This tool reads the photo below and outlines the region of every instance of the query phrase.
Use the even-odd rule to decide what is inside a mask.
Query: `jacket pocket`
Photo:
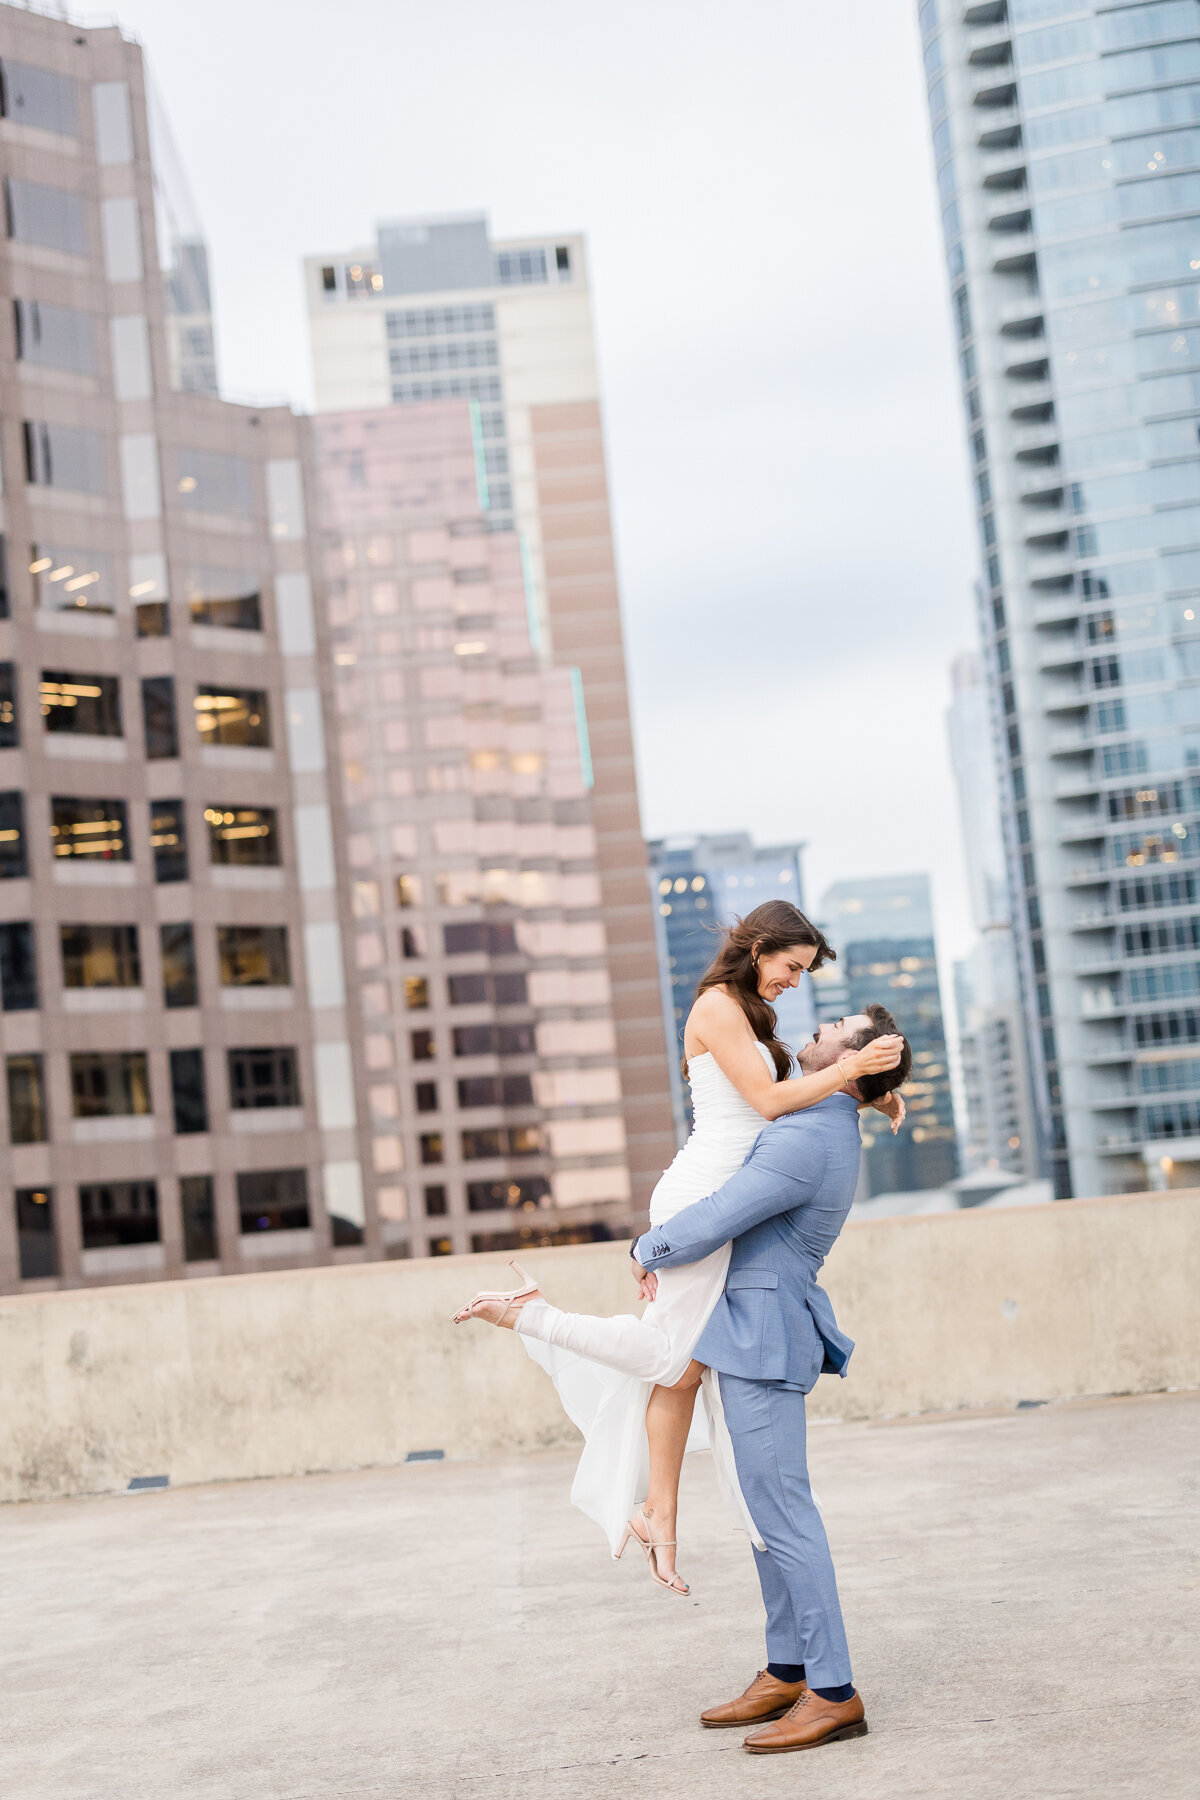
[[[769,1270],[748,1268],[729,1272],[725,1283],[727,1291],[739,1289],[777,1289],[779,1282],[778,1273]]]

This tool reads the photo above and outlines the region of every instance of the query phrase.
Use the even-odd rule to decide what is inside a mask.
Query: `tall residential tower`
[[[982,549],[982,632],[1002,735],[1002,791],[1010,880],[1042,1145],[1059,1195],[1112,1192],[1195,1175],[1200,1166],[1200,278],[1200,9],[1194,0],[1111,6],[1056,0],[925,0],[919,10]]]

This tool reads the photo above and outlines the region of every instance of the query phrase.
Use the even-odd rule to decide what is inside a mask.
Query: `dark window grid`
[[[209,1127],[207,1097],[203,1050],[199,1048],[170,1050],[169,1061],[175,1135],[205,1133]]]
[[[262,584],[259,575],[249,572],[202,567],[194,567],[184,570],[183,591],[194,626],[258,631],[262,630]]]
[[[20,879],[28,875],[27,846],[24,819],[24,797],[20,791],[0,791],[0,879]]]
[[[181,799],[150,802],[150,840],[156,884],[188,880],[188,859],[184,803]]]
[[[219,1254],[216,1222],[213,1178],[210,1174],[182,1177],[178,1186],[183,1233],[185,1262],[200,1262],[216,1260]]]
[[[122,799],[97,799],[54,795],[51,799],[51,833],[53,854],[57,857],[76,856],[101,860],[130,861],[131,855],[126,802]]]
[[[11,921],[0,924],[0,1007],[4,1012],[36,1010],[39,1005],[39,996],[34,929],[31,921]]]
[[[470,1212],[501,1210],[536,1211],[550,1194],[549,1180],[541,1176],[528,1176],[518,1180],[475,1181],[467,1183],[467,1205]]]
[[[15,667],[12,662],[2,662],[0,666],[0,748],[18,747],[20,740],[17,685]]]
[[[164,1002],[168,1009],[192,1007],[199,1003],[199,991],[193,926],[190,921],[169,922],[160,926],[160,948]]]
[[[310,1226],[307,1173],[303,1167],[279,1170],[240,1172],[237,1177],[240,1230],[248,1235],[265,1231],[304,1229]]]
[[[281,859],[277,809],[264,807],[235,807],[209,806],[204,812],[209,831],[210,860],[213,864],[231,866],[279,866]]]
[[[236,1110],[300,1106],[301,1102],[297,1052],[292,1047],[267,1046],[259,1048],[229,1049],[227,1057],[231,1109]]]
[[[150,1115],[152,1109],[146,1052],[84,1053],[70,1054],[70,1073],[74,1117],[85,1118]]]
[[[64,988],[98,988],[141,987],[142,977],[137,926],[133,924],[74,924],[60,926],[60,944]]]
[[[459,1108],[464,1110],[488,1106],[518,1107],[534,1105],[531,1075],[524,1074],[513,1075],[489,1075],[460,1079],[457,1083],[457,1098]]]
[[[234,987],[261,986],[290,986],[291,980],[287,927],[281,926],[221,926],[216,929],[221,985]]]
[[[416,1109],[419,1113],[432,1113],[437,1111],[439,1106],[438,1087],[435,1081],[415,1083],[414,1094]]]
[[[10,1141],[14,1144],[47,1142],[49,1137],[49,1124],[43,1056],[39,1053],[9,1055],[6,1060],[6,1070]]]
[[[144,737],[147,758],[152,760],[171,759],[179,756],[179,739],[174,679],[169,676],[144,678],[141,684]]]
[[[271,742],[268,696],[264,690],[205,686],[197,689],[194,705],[196,726],[203,743],[215,746],[268,747]]]
[[[543,1154],[544,1143],[540,1129],[535,1125],[482,1128],[461,1132],[461,1153],[464,1161],[475,1161],[503,1157],[520,1157]]]
[[[478,952],[484,952],[493,956],[517,953],[519,948],[516,940],[514,923],[510,922],[473,921],[444,925],[443,930],[444,951],[448,956]]]
[[[157,1187],[153,1180],[143,1180],[80,1185],[78,1195],[83,1248],[90,1249],[160,1241]]]
[[[536,1052],[535,1029],[533,1025],[484,1024],[453,1028],[453,1047],[456,1058],[483,1055],[532,1055]]]
[[[47,732],[104,737],[122,737],[122,727],[119,677],[54,669],[44,669],[40,680],[40,705]]]
[[[22,1280],[56,1278],[60,1273],[54,1212],[54,1190],[50,1188],[24,1188],[16,1190],[14,1199],[19,1259],[19,1273]]]
[[[424,1210],[427,1217],[446,1217],[449,1211],[447,1190],[444,1185],[425,1186],[423,1193]]]

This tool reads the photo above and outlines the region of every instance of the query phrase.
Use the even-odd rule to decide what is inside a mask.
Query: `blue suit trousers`
[[[822,1520],[813,1500],[807,1471],[805,1396],[796,1386],[755,1381],[720,1373],[720,1392],[742,1492],[766,1549],[754,1552],[767,1616],[766,1638],[768,1661],[804,1665],[810,1687],[839,1687],[853,1680],[831,1556]]]

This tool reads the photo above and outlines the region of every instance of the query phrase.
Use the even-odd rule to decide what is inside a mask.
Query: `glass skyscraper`
[[[1043,1154],[1060,1196],[1123,1191],[1193,1179],[1200,1164],[1200,211],[1200,7],[1192,0],[1106,7],[1055,0],[993,0],[976,6],[926,0],[919,11],[982,551],[982,632],[999,737],[1008,867]]]

